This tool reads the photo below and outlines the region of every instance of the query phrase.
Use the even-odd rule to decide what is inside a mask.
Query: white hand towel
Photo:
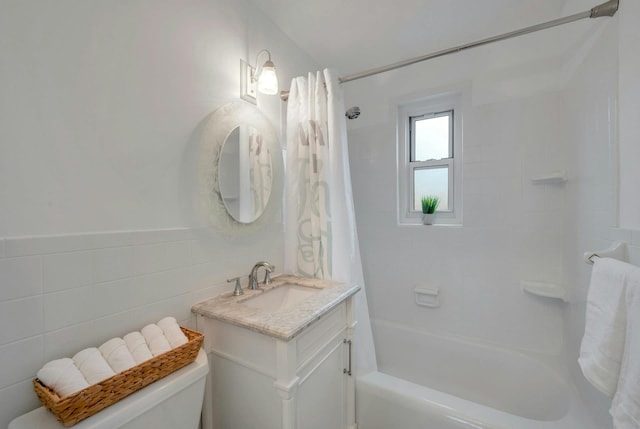
[[[72,359],[66,358],[49,362],[42,367],[37,373],[37,377],[47,386],[52,389],[61,397],[65,397],[77,392],[89,386],[89,384],[77,367],[75,365]]]
[[[165,317],[156,324],[162,329],[164,334],[172,348],[175,348],[188,342],[188,339],[180,328],[175,318],[173,317]]]
[[[144,337],[147,344],[153,356],[156,356],[172,349],[162,330],[155,324],[149,324],[142,329],[141,332]]]
[[[97,348],[88,348],[77,353],[72,359],[89,384],[95,384],[116,374],[106,361],[100,352]]]
[[[153,357],[150,351],[144,338],[140,332],[136,331],[128,334],[123,337],[128,349],[132,355],[136,363],[140,363],[152,358]]]
[[[624,355],[622,361],[616,394],[613,399],[610,411],[616,429],[635,429],[640,428],[640,268],[636,268],[628,283],[626,293],[626,312],[627,316]]]
[[[586,379],[599,390],[603,393],[611,397],[616,391],[624,349],[626,316],[625,295],[626,286],[629,276],[634,269],[632,265],[616,260],[608,258],[597,258],[593,266],[587,300],[586,311],[585,333],[582,340],[578,362]]]
[[[100,346],[99,350],[111,368],[117,373],[118,373],[137,365],[124,340],[120,338],[113,338]]]

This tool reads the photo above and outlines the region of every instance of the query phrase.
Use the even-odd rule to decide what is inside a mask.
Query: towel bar
[[[594,258],[603,257],[607,257],[620,260],[628,263],[628,258],[626,250],[626,243],[622,242],[615,242],[610,248],[602,251],[590,252],[584,252],[584,262],[592,266],[594,262]]]

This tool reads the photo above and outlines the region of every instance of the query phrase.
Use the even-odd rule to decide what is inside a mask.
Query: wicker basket
[[[72,426],[133,393],[181,368],[194,361],[203,342],[203,334],[180,327],[188,339],[187,343],[154,357],[131,368],[64,398],[60,398],[54,391],[46,386],[37,378],[33,380],[34,389],[42,404],[66,427]]]

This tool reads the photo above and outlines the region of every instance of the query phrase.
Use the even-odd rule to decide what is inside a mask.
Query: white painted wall
[[[243,0],[131,1],[124,2],[67,0],[63,2],[4,0],[0,9],[0,275],[0,428],[14,417],[38,406],[30,379],[47,360],[71,355],[83,347],[99,345],[101,341],[137,329],[170,313],[188,325],[191,305],[233,287],[224,279],[247,274],[255,261],[265,259],[283,267],[281,215],[277,214],[263,231],[250,237],[228,238],[205,228],[193,207],[198,132],[204,118],[219,106],[239,98],[239,59],[255,61],[255,54],[264,47],[271,50],[284,88],[291,78],[319,67],[272,23]],[[259,106],[280,131],[281,103],[278,97],[259,96]]]
[[[184,183],[192,166],[188,163],[198,125],[215,108],[239,97],[239,59],[255,61],[255,55],[262,47],[270,49],[279,72],[281,85],[286,88],[292,77],[317,66],[260,13],[243,2],[192,0],[186,2],[172,1],[152,5],[142,1],[125,2],[101,1],[87,2],[71,0],[61,3],[10,0],[4,2],[0,21],[3,61],[1,70],[0,131],[3,143],[0,147],[0,236],[16,236],[192,226],[190,183]],[[260,106],[278,129],[280,124],[280,99],[261,95]]]

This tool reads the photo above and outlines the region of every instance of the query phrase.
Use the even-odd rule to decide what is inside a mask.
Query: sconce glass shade
[[[264,64],[258,79],[257,87],[259,92],[269,95],[274,95],[278,93],[278,81],[276,73],[275,67],[272,61],[268,60]]]

